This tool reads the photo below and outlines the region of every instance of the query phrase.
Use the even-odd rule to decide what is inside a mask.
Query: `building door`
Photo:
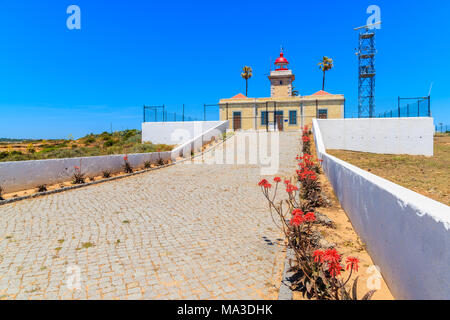
[[[233,129],[236,130],[240,130],[241,128],[241,112],[233,112]]]
[[[277,129],[280,131],[283,131],[283,111],[276,111],[275,116],[275,121],[277,125]]]

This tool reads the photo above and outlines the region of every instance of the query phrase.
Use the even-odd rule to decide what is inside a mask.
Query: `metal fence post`
[[[346,105],[346,101],[344,97],[344,101],[343,114],[344,112],[343,118],[346,118],[345,113]]]
[[[430,101],[431,97],[429,94],[428,99],[428,117],[431,117],[431,106]]]
[[[184,123],[185,119],[185,104],[183,104],[182,109],[182,120]]]
[[[266,112],[265,116],[266,128],[266,132],[268,132],[268,118],[269,120],[268,113],[268,101],[266,101]]]
[[[300,114],[301,120],[300,118],[301,122],[300,120],[301,123],[301,127],[303,128],[304,124],[303,109],[303,100],[300,104]]]
[[[145,122],[145,105],[143,105],[143,122]]]
[[[316,99],[316,120],[318,117],[318,99]]]
[[[274,101],[274,130],[276,131],[277,126],[277,122],[276,109],[276,101]]]

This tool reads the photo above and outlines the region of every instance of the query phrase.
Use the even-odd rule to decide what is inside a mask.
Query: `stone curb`
[[[132,173],[126,174],[119,176],[108,178],[100,180],[72,186],[49,191],[35,193],[31,195],[13,198],[5,200],[0,200],[0,206],[24,200],[31,199],[43,196],[60,193],[66,191],[73,190],[89,186],[121,179],[144,173],[156,170],[165,168],[171,166],[202,156],[207,153],[211,151],[217,147],[221,145],[226,141],[235,135],[231,135],[231,136],[223,140],[217,144],[208,149],[189,158],[187,158],[168,164],[156,167],[138,171]]]
[[[279,291],[278,300],[292,300],[293,298],[293,292],[290,285],[290,277],[291,277],[293,273],[288,271],[290,267],[289,263],[290,259],[294,256],[291,249],[287,247],[286,251],[286,255],[284,263],[284,267]]]

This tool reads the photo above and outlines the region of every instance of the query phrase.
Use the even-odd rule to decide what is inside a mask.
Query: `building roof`
[[[236,95],[229,99],[246,99],[248,98],[244,95],[240,93]]]
[[[284,58],[283,53],[284,52],[280,52],[280,56],[275,60],[275,63],[276,65],[281,64],[288,64],[288,62],[286,58]]]
[[[321,90],[313,94],[311,95],[313,96],[320,96],[331,95],[331,94],[325,91]]]

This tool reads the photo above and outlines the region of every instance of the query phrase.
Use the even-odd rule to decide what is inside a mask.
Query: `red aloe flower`
[[[334,277],[341,274],[341,265],[338,263],[329,263],[328,266],[328,270],[331,276]]]
[[[313,254],[314,260],[316,263],[323,262],[323,260],[324,252],[321,250],[315,250]]]
[[[265,179],[262,179],[258,184],[259,186],[263,186],[267,184],[269,182]]]
[[[281,182],[281,178],[280,177],[276,177],[275,176],[274,181],[277,183]]]
[[[347,270],[349,270],[349,268],[352,270],[358,271],[359,265],[358,266],[359,260],[355,257],[347,257],[346,261],[347,265],[346,271]]]
[[[312,212],[308,212],[305,216],[305,220],[309,222],[312,222],[316,220],[315,214]]]
[[[304,223],[305,221],[304,216],[300,214],[295,215],[290,221],[290,224],[296,226],[298,226]]]
[[[330,263],[339,263],[341,259],[341,256],[338,254],[337,250],[333,248],[334,249],[327,249],[325,252],[325,260]]]

